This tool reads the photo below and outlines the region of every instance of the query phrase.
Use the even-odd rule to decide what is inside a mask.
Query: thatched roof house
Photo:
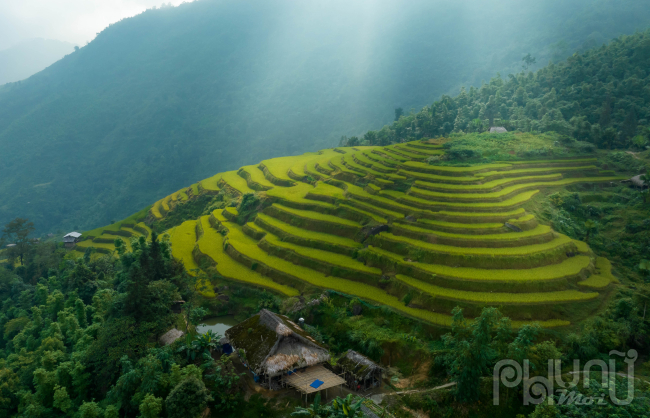
[[[381,383],[383,368],[366,357],[353,350],[347,350],[337,362],[337,367],[338,371],[344,373],[347,384],[352,390],[364,390],[376,386]]]
[[[183,336],[184,334],[185,333],[175,328],[173,328],[167,332],[160,337],[159,340],[160,344],[164,346],[168,345],[172,343]]]
[[[268,377],[274,377],[290,371],[327,362],[330,358],[328,350],[287,317],[263,309],[259,313],[224,332],[234,350],[244,349],[249,369],[258,375],[264,375]]]
[[[628,182],[632,183],[635,187],[643,188],[647,187],[647,186],[644,180],[642,180],[642,175],[638,175],[633,177],[628,180],[624,180],[624,182]]]

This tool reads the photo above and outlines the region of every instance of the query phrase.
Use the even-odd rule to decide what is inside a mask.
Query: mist
[[[34,219],[43,232],[59,228],[92,228],[126,216],[168,194],[217,173],[277,156],[297,154],[335,146],[342,136],[359,135],[392,122],[396,107],[416,111],[463,86],[478,86],[499,73],[503,77],[522,71],[522,57],[529,53],[537,59],[530,71],[649,25],[650,13],[644,1],[548,1],[532,3],[509,0],[497,2],[465,1],[359,1],[201,1],[153,9],[111,24],[87,44],[29,79],[0,87],[0,144],[3,150],[0,193],[8,198],[0,208],[0,223],[22,214]]]

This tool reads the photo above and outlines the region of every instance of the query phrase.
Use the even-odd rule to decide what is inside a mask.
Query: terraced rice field
[[[536,320],[546,327],[564,326],[595,313],[615,282],[608,259],[597,258],[585,243],[570,239],[537,222],[523,207],[543,189],[560,188],[580,183],[611,182],[621,180],[610,172],[599,172],[594,158],[502,162],[466,167],[438,166],[426,163],[428,157],[444,154],[442,146],[426,142],[414,142],[381,147],[336,148],[298,156],[273,159],[214,176],[156,202],[149,212],[152,219],[162,218],[178,204],[200,193],[222,193],[231,198],[256,192],[264,204],[255,218],[242,219],[235,208],[217,209],[212,214],[186,222],[168,231],[173,253],[192,273],[202,269],[218,272],[221,276],[290,296],[321,289],[330,289],[388,306],[405,315],[442,326],[449,326],[452,307],[463,306],[468,316],[477,315],[484,306],[497,306],[518,325]],[[107,234],[103,233],[84,245],[112,245],[102,240]],[[119,230],[131,234],[142,231],[129,224]]]

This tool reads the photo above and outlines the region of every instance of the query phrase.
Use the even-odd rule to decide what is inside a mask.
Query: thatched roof
[[[347,350],[337,362],[337,367],[355,376],[357,379],[364,380],[371,376],[374,373],[383,371],[383,368],[366,357],[353,350]]]
[[[645,181],[641,179],[642,175],[638,175],[629,179],[629,180],[634,186],[639,187],[644,187],[646,186]]]
[[[257,374],[264,374],[270,376],[274,376],[293,369],[316,365],[328,361],[330,357],[328,350],[316,341],[306,332],[286,317],[263,309],[259,313],[229,329],[225,333],[234,349],[244,349],[249,367]]]
[[[183,336],[184,334],[185,333],[175,328],[173,328],[164,334],[159,338],[159,342],[164,346],[168,345],[172,343]]]

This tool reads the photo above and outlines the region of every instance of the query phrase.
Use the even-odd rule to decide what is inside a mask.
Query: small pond
[[[201,334],[205,333],[210,330],[223,336],[225,335],[225,331],[238,323],[233,316],[219,316],[221,317],[216,317],[204,319],[202,323],[196,327],[196,331]]]

